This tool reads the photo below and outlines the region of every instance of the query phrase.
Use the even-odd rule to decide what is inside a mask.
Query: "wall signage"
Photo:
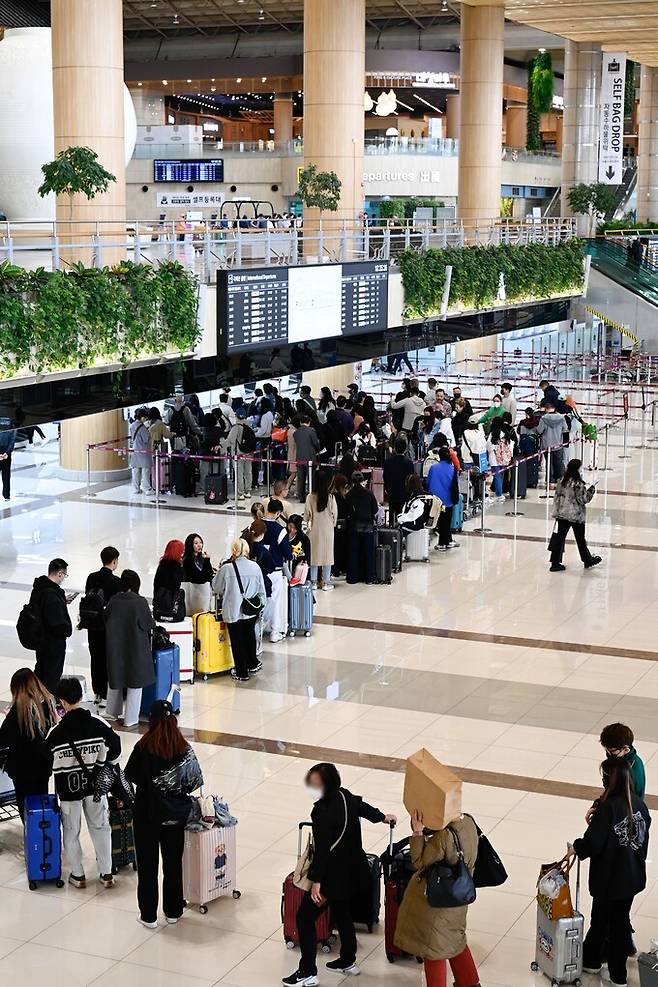
[[[157,208],[198,207],[220,207],[224,201],[224,195],[221,193],[199,192],[190,193],[186,192],[175,193],[169,192],[164,193],[156,193]]]
[[[617,52],[603,52],[600,112],[600,133],[598,179],[601,184],[618,185],[622,182],[623,168],[623,145],[626,54]]]

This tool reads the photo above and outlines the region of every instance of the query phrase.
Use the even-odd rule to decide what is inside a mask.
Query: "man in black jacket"
[[[36,650],[35,673],[47,689],[54,694],[63,672],[65,660],[66,640],[72,633],[72,625],[68,610],[68,600],[61,586],[68,575],[66,560],[55,558],[49,564],[47,576],[41,576],[34,580],[30,602],[39,612],[43,631],[41,644]]]
[[[100,708],[105,707],[108,687],[106,645],[106,634],[102,611],[100,610],[98,622],[87,626],[89,653],[90,651],[91,681],[96,703]],[[121,591],[121,581],[114,573],[118,566],[120,554],[116,548],[107,545],[101,552],[102,568],[89,574],[85,587],[85,595],[96,595],[103,611],[112,596]]]
[[[383,472],[384,487],[388,495],[388,499],[390,515],[390,522],[393,527],[396,523],[397,516],[402,510],[407,498],[406,480],[410,474],[414,472],[414,466],[407,453],[407,441],[401,436],[395,440],[394,449],[394,454],[385,460]]]
[[[348,559],[346,583],[358,583],[362,569],[365,569],[365,580],[368,585],[375,582],[375,521],[378,511],[377,500],[370,490],[365,488],[363,474],[359,471],[354,471],[351,478],[352,485],[346,496],[346,503],[348,515]]]

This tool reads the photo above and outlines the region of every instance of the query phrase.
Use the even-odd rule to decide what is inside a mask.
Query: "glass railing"
[[[640,262],[630,255],[624,243],[600,238],[589,242],[587,250],[592,257],[592,267],[609,277],[617,283],[654,304],[658,305],[658,265],[652,261],[650,257],[646,257]]]

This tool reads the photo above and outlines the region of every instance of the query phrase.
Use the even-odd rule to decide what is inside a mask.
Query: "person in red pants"
[[[399,912],[394,944],[410,955],[423,957],[427,987],[447,987],[447,962],[449,962],[456,987],[480,987],[479,974],[466,940],[467,906],[448,908],[433,908],[428,903],[425,892],[425,880],[420,877],[410,879]],[[439,832],[424,829],[422,814],[416,810],[411,815],[412,835],[410,843],[411,860],[417,873],[442,860],[452,866],[458,862],[457,841],[461,847],[466,865],[472,873],[477,855],[478,837],[476,826],[470,816],[461,816]]]

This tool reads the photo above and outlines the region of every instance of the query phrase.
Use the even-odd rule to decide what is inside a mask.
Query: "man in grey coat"
[[[132,727],[138,723],[143,688],[155,682],[155,675],[151,641],[151,634],[155,624],[148,602],[139,592],[141,582],[137,573],[131,570],[123,570],[121,577],[121,590],[111,598],[105,610],[106,640],[108,683],[106,717],[111,720],[117,720],[123,711],[124,727]],[[124,688],[126,692],[125,707],[123,695]]]
[[[546,469],[550,471],[550,482],[554,484],[564,475],[565,449],[556,447],[562,446],[564,433],[568,430],[564,415],[556,412],[554,406],[544,399],[543,404],[545,410],[537,426],[537,433],[540,437],[541,447],[545,454]]]
[[[297,496],[300,503],[304,503],[306,498],[306,490],[308,471],[308,463],[314,463],[321,446],[317,433],[310,423],[310,417],[302,416],[299,421],[299,425],[295,430],[293,437],[296,450],[295,457],[298,462],[297,469]]]

